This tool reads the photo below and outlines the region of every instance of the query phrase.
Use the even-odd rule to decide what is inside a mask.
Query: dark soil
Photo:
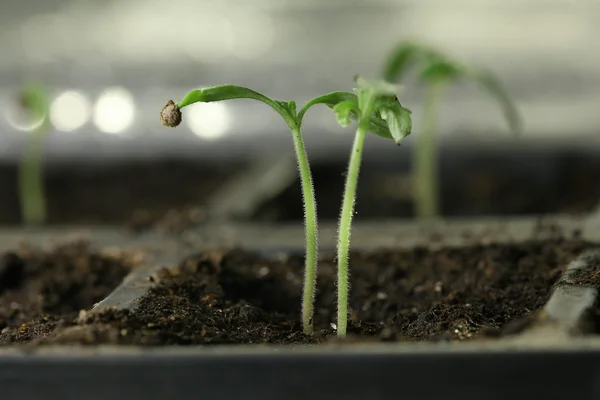
[[[206,216],[206,211],[203,207],[211,194],[227,179],[242,167],[238,164],[220,165],[178,161],[141,161],[116,164],[111,166],[90,166],[86,169],[76,165],[62,165],[53,167],[47,171],[44,177],[48,211],[47,215],[49,224],[74,224],[83,225],[126,224],[134,229],[157,227],[163,230],[177,230],[182,224],[202,222]],[[17,187],[17,168],[13,165],[0,165],[0,185],[5,189],[0,199],[0,225],[12,225],[20,223],[20,211]]]
[[[489,154],[465,154],[458,163],[455,154],[453,159],[442,160],[439,170],[440,176],[440,212],[446,217],[521,215],[532,215],[556,213],[580,214],[592,211],[600,202],[600,158],[592,158],[569,153],[560,155],[510,154],[497,155]],[[408,218],[414,216],[414,212],[409,171],[410,161],[406,156],[392,162],[366,160],[362,168],[357,196],[356,211],[360,218]],[[319,216],[321,220],[338,220],[343,189],[346,165],[342,163],[313,165],[313,175]],[[255,214],[255,219],[269,221],[301,221],[303,217],[300,182],[296,181],[277,197],[263,205]]]
[[[423,341],[472,339],[507,334],[523,320],[529,320],[547,301],[553,285],[566,267],[589,244],[575,239],[554,239],[510,245],[475,245],[464,248],[446,248],[439,250],[418,249],[400,251],[386,250],[370,253],[354,253],[351,257],[351,288],[349,336],[355,341]],[[326,343],[336,338],[334,329],[336,296],[335,287],[335,267],[332,256],[321,258],[315,316],[316,336],[304,336],[298,322],[303,269],[302,256],[271,258],[238,250],[208,253],[191,258],[175,268],[162,270],[154,279],[155,285],[134,311],[107,310],[100,314],[90,313],[81,317],[73,327],[60,330],[43,342],[96,344],[101,343],[154,345],[225,344],[299,344]]]
[[[207,217],[206,202],[224,182],[246,166],[242,163],[221,163],[184,160],[159,162],[150,160],[122,163],[110,166],[93,166],[84,169],[76,165],[57,166],[47,170],[45,176],[49,224],[121,224],[137,230],[154,228],[172,232],[203,222]],[[446,217],[508,215],[535,215],[553,213],[568,213],[579,214],[591,211],[600,201],[600,158],[568,153],[537,155],[533,152],[490,154],[483,152],[475,154],[453,155],[441,159],[440,170],[441,213]],[[356,210],[361,219],[372,218],[412,217],[414,213],[410,181],[410,154],[403,154],[393,160],[366,159],[362,166],[356,206]],[[313,163],[313,174],[320,220],[337,220],[343,190],[346,160],[335,160],[330,163]],[[297,180],[279,195],[259,207],[252,219],[256,221],[302,221],[303,211],[300,185]],[[7,189],[0,198],[0,225],[20,224],[20,216],[17,187],[17,168],[13,165],[0,165],[0,186]]]
[[[49,252],[24,248],[17,252],[3,254],[0,259],[0,344],[29,341],[33,338],[44,337],[59,326],[72,323],[81,310],[87,310],[111,293],[129,271],[132,263],[123,258],[91,253],[85,243],[78,243],[58,247]]]

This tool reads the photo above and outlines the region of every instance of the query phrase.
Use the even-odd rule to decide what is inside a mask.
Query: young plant
[[[348,272],[351,224],[353,219],[357,185],[365,138],[368,131],[393,140],[399,145],[402,139],[411,133],[412,124],[411,111],[403,107],[400,103],[397,96],[399,86],[380,81],[370,81],[358,76],[356,82],[358,86],[355,90],[358,98],[338,103],[333,109],[337,117],[338,123],[344,127],[348,126],[353,119],[358,121],[356,132],[349,160],[339,224],[337,250],[337,265],[338,269],[337,282],[338,286],[337,303],[337,334],[339,338],[346,336],[348,314],[347,310],[349,289]]]
[[[41,224],[45,222],[46,216],[46,208],[43,184],[42,157],[44,140],[49,126],[48,116],[49,102],[44,86],[33,84],[24,86],[20,94],[20,104],[35,126],[28,136],[25,151],[19,166],[19,194],[21,211],[23,222],[28,225]]]
[[[436,141],[436,120],[439,106],[449,84],[462,80],[472,81],[492,96],[498,103],[502,110],[511,130],[515,133],[520,133],[522,126],[518,111],[498,80],[490,71],[478,69],[455,62],[436,50],[411,42],[405,42],[392,52],[385,65],[383,75],[385,80],[392,82],[398,81],[411,67],[418,67],[420,72],[419,76],[426,86],[426,91],[423,115],[423,120],[416,148],[413,169],[413,192],[416,209],[416,213],[419,218],[430,218],[439,216],[437,172]]]
[[[180,102],[169,101],[161,112],[161,121],[165,126],[174,127],[179,125],[183,119],[181,109],[195,103],[204,103],[237,99],[249,99],[259,101],[269,106],[283,118],[292,134],[296,156],[298,164],[302,190],[305,216],[305,243],[306,249],[305,270],[302,305],[302,319],[303,331],[307,334],[313,333],[313,312],[317,272],[318,248],[317,212],[311,173],[309,163],[301,133],[302,121],[307,111],[314,105],[323,104],[332,107],[344,102],[355,100],[355,95],[344,92],[334,92],[316,98],[308,102],[298,112],[295,101],[286,102],[274,100],[260,93],[244,87],[231,85],[223,85],[190,91]],[[374,129],[381,129],[381,127],[374,127]]]

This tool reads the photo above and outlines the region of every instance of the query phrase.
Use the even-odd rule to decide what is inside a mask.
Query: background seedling
[[[337,321],[337,331],[338,337],[346,336],[348,314],[347,309],[349,289],[348,271],[351,223],[353,218],[355,199],[364,143],[367,132],[374,128],[372,132],[384,137],[391,138],[399,145],[403,138],[410,134],[412,126],[411,111],[403,107],[400,103],[397,96],[399,86],[380,81],[368,81],[361,77],[357,77],[357,98],[341,102],[333,107],[339,124],[346,128],[354,118],[358,120],[358,124],[350,156],[339,223],[337,250],[338,276]]]
[[[49,107],[48,97],[45,89],[42,85],[30,83],[22,88],[20,95],[20,105],[26,112],[31,120],[35,123],[34,128],[27,137],[25,152],[21,160],[19,168],[19,196],[23,223],[28,225],[44,223],[46,218],[46,208],[43,182],[42,159],[44,140],[49,127],[48,113]]]
[[[169,101],[161,112],[161,120],[164,125],[172,127],[179,125],[182,120],[181,109],[197,102],[211,102],[236,99],[250,99],[259,101],[268,105],[283,118],[292,134],[302,187],[305,216],[305,242],[306,248],[305,271],[302,305],[302,321],[304,333],[311,334],[313,330],[313,307],[317,274],[318,246],[317,210],[309,162],[305,149],[301,131],[302,121],[307,111],[314,105],[323,104],[332,107],[340,103],[356,101],[356,96],[351,93],[341,92],[334,92],[316,98],[306,103],[303,108],[297,111],[296,103],[292,101],[288,102],[274,100],[260,93],[244,87],[231,85],[223,85],[190,91],[180,102]],[[385,126],[380,120],[379,125],[372,127],[381,134],[385,134]]]
[[[461,80],[472,81],[491,95],[498,102],[511,129],[515,133],[519,133],[523,127],[518,111],[492,72],[460,64],[450,59],[438,51],[425,46],[410,42],[404,42],[393,51],[384,66],[383,76],[385,80],[392,82],[398,81],[411,67],[419,67],[419,76],[426,86],[426,93],[424,106],[422,127],[418,136],[414,159],[412,180],[414,198],[417,216],[421,218],[430,218],[439,216],[437,172],[436,137],[438,109],[448,85]]]

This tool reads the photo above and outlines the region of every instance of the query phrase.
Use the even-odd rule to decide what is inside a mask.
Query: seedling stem
[[[401,87],[381,81],[368,81],[359,76],[356,78],[359,88],[355,89],[357,93],[357,103],[347,102],[340,103],[334,107],[339,123],[343,126],[348,126],[351,116],[357,116],[358,123],[348,165],[342,205],[340,214],[337,249],[337,265],[338,269],[337,282],[337,337],[345,337],[347,332],[349,285],[349,257],[351,228],[356,198],[358,180],[366,135],[371,129],[375,121],[386,125],[387,137],[392,138],[398,145],[411,131],[412,124],[409,110],[402,107],[396,94]]]
[[[359,104],[360,112],[359,121],[351,151],[344,191],[342,208],[340,215],[338,238],[337,255],[338,262],[337,281],[338,288],[337,297],[338,308],[337,313],[337,330],[338,336],[342,337],[346,335],[347,328],[349,285],[349,274],[348,270],[351,227],[354,214],[354,210],[359,173],[362,159],[362,154],[367,131],[369,126],[369,121],[373,108],[374,98],[370,97],[362,108]]]
[[[301,185],[303,198],[305,221],[305,260],[304,281],[302,303],[302,320],[303,330],[305,334],[313,334],[313,326],[314,300],[316,289],[318,254],[318,232],[316,203],[311,172],[307,155],[299,126],[291,128],[301,181]]]
[[[19,195],[22,219],[25,225],[36,225],[44,223],[46,218],[46,208],[43,182],[42,159],[44,141],[48,130],[48,101],[43,87],[31,84],[24,88],[21,94],[21,102],[24,109],[36,126],[27,136],[26,141],[25,153],[21,159],[19,169]]]
[[[433,218],[439,214],[438,198],[437,173],[438,166],[436,142],[437,116],[440,103],[447,85],[445,81],[440,80],[427,85],[424,107],[422,126],[417,139],[417,145],[415,151],[415,157],[413,182],[415,193],[417,215],[423,218]]]

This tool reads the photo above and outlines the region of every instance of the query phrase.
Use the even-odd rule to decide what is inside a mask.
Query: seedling
[[[385,65],[383,75],[387,81],[394,82],[398,80],[412,67],[418,67],[420,72],[419,76],[426,86],[426,93],[424,106],[422,127],[418,138],[413,168],[413,191],[417,216],[421,218],[431,218],[439,215],[437,173],[436,140],[436,120],[439,106],[449,84],[461,80],[472,81],[492,96],[498,103],[502,110],[511,130],[515,133],[520,133],[522,125],[518,111],[498,80],[492,72],[463,65],[450,59],[438,51],[425,46],[409,42],[405,42],[392,52]]]
[[[294,101],[287,102],[274,100],[260,93],[244,87],[231,85],[222,85],[191,91],[180,102],[169,101],[161,112],[161,122],[165,125],[171,127],[178,126],[182,120],[181,109],[195,103],[200,102],[204,103],[237,99],[250,99],[259,101],[268,105],[283,118],[292,134],[299,171],[302,189],[305,218],[305,244],[306,248],[305,271],[302,306],[302,319],[303,329],[306,334],[311,334],[313,330],[313,307],[317,274],[318,244],[317,211],[311,172],[301,132],[302,121],[307,111],[314,105],[321,104],[333,107],[340,103],[356,101],[356,97],[353,93],[339,92],[334,92],[316,98],[306,103],[303,108],[298,111]],[[380,132],[384,129],[380,126],[373,127]]]
[[[21,160],[19,168],[19,192],[20,204],[23,222],[28,225],[44,223],[46,218],[46,209],[42,171],[42,157],[44,140],[49,126],[48,116],[49,102],[45,89],[42,85],[29,84],[23,88],[20,94],[20,104],[27,113],[30,119],[35,122],[35,126],[28,136],[24,155]]]
[[[337,251],[337,263],[338,270],[337,281],[338,287],[337,308],[337,334],[339,338],[346,336],[348,314],[347,310],[349,289],[348,273],[351,224],[353,219],[357,185],[365,138],[368,131],[393,140],[399,145],[403,138],[411,133],[412,126],[411,111],[402,106],[397,96],[400,87],[386,82],[378,81],[370,81],[358,76],[356,82],[358,86],[355,90],[358,100],[342,102],[333,107],[339,124],[344,127],[348,126],[353,119],[357,119],[358,124],[349,160],[339,224]],[[374,125],[378,128],[372,129]]]

